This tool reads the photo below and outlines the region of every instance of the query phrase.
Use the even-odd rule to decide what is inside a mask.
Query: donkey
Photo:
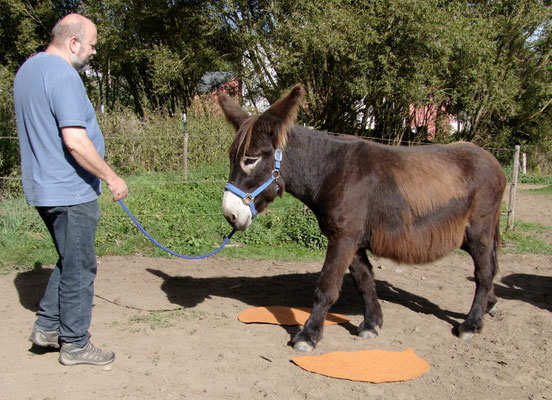
[[[287,191],[310,208],[317,218],[321,231],[328,239],[327,251],[316,289],[313,310],[303,329],[291,340],[296,351],[311,351],[322,337],[323,323],[329,309],[338,299],[346,270],[350,270],[364,303],[364,319],[358,329],[358,335],[366,339],[376,336],[383,323],[382,312],[376,293],[373,269],[367,257],[366,250],[377,256],[411,264],[430,263],[461,247],[470,254],[474,263],[476,288],[473,303],[465,321],[458,328],[458,337],[467,340],[482,329],[484,312],[494,315],[497,300],[493,290],[493,279],[498,269],[497,253],[499,249],[499,215],[506,179],[499,162],[489,153],[474,144],[463,142],[453,144],[404,147],[383,145],[358,138],[334,135],[294,125],[300,100],[304,94],[304,88],[299,83],[262,114],[251,116],[226,94],[218,96],[218,102],[228,120],[237,131],[230,149],[230,175],[223,198],[223,214],[235,230],[245,230],[251,223],[254,217],[279,195]]]

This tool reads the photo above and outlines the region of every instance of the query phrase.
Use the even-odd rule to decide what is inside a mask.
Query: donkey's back
[[[335,184],[350,192],[360,191],[359,195],[350,197],[364,199],[362,204],[349,204],[350,208],[364,208],[365,216],[353,215],[354,220],[365,219],[364,241],[374,254],[407,263],[427,263],[448,254],[455,249],[462,247],[467,234],[478,228],[478,234],[486,233],[489,242],[494,238],[500,210],[500,205],[506,183],[505,175],[496,159],[488,152],[473,144],[463,142],[446,145],[432,145],[407,148],[379,145],[372,143],[358,144],[362,149],[355,152],[358,156],[353,162],[363,167],[348,169],[356,172],[357,177],[346,178]],[[337,186],[335,193],[341,192]]]

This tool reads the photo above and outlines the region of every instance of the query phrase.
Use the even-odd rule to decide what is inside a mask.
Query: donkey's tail
[[[498,272],[499,267],[498,260],[498,254],[501,250],[501,242],[499,222],[499,216],[497,216],[495,224],[495,232],[493,240],[492,256],[493,268],[493,278]]]

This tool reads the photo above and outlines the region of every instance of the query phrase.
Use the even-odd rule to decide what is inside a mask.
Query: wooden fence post
[[[522,155],[522,172],[524,175],[527,174],[527,154],[525,151]]]
[[[515,151],[514,160],[513,162],[512,179],[510,190],[507,218],[507,223],[506,230],[514,230],[515,206],[516,193],[518,182],[518,178],[520,166],[520,146],[516,144]]]
[[[187,122],[187,118],[186,113],[183,113],[182,117],[183,121],[184,137],[183,160],[183,173],[184,179],[187,179],[188,167],[188,139]]]

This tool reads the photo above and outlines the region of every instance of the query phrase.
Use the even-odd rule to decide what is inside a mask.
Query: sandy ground
[[[474,292],[473,267],[470,257],[459,253],[424,266],[398,265],[383,259],[372,260],[375,268],[377,288],[384,314],[384,325],[378,337],[368,340],[357,338],[354,333],[362,318],[361,302],[350,276],[346,276],[340,300],[331,310],[351,317],[349,324],[326,327],[322,341],[311,354],[369,349],[401,351],[411,348],[431,365],[430,370],[419,378],[404,382],[376,384],[335,379],[307,372],[289,361],[297,355],[288,343],[299,328],[257,324],[242,324],[236,316],[249,307],[269,305],[311,306],[314,287],[322,263],[233,260],[217,257],[196,261],[168,258],[154,259],[141,256],[100,258],[91,331],[94,344],[114,349],[117,360],[107,368],[88,366],[64,367],[57,362],[58,352],[33,348],[27,339],[34,320],[34,315],[52,266],[0,276],[0,399],[301,399],[455,399],[459,398],[510,399],[552,399],[552,256],[503,254],[499,259],[500,271],[495,281],[500,311],[494,319],[486,315],[484,331],[469,341],[461,341],[452,333],[469,309]],[[552,196],[531,196],[520,194],[517,199],[516,217],[552,226]]]

